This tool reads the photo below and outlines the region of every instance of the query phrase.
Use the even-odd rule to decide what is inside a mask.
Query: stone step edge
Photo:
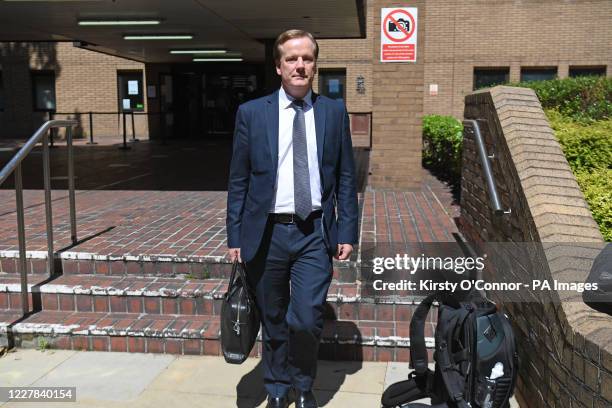
[[[78,329],[82,326],[78,324],[70,325],[65,325],[54,323],[34,323],[23,322],[13,325],[11,329],[14,334],[21,334],[44,335],[51,337],[62,335],[83,336],[141,337],[156,338],[220,340],[220,331],[215,335],[205,335],[205,329],[199,332],[195,331],[183,330],[179,332],[172,330],[166,330],[159,332],[155,332],[147,329],[139,330],[117,330],[110,328],[99,328],[95,325],[90,325],[85,329]],[[397,347],[410,348],[410,337],[392,336],[354,336],[351,339],[341,338],[336,334],[333,336],[323,336],[320,343],[330,344],[372,346],[389,347]],[[436,340],[432,337],[425,337],[425,344],[428,349],[434,349]],[[261,343],[261,330],[257,337],[257,341]],[[1,332],[6,332],[6,326],[1,326],[4,330]]]
[[[190,298],[201,297],[205,299],[223,299],[225,286],[224,282],[219,282],[217,286],[214,290],[208,292],[204,292],[197,290],[190,292],[182,292],[176,289],[169,289],[161,288],[157,290],[132,290],[122,289],[111,286],[104,287],[100,286],[83,287],[82,285],[71,285],[54,284],[50,282],[36,287],[36,293],[63,294],[82,295],[146,297],[181,298]],[[364,303],[407,305],[418,305],[421,299],[395,298],[379,298],[363,297],[358,294],[355,296],[345,296],[340,293],[328,293],[327,302],[336,303]],[[0,293],[4,292],[9,293],[21,293],[21,284],[12,284],[0,283]],[[335,285],[348,286],[357,285],[359,290],[360,283],[338,283]],[[37,285],[28,283],[28,291],[32,292],[33,287]],[[155,277],[151,283],[155,283],[156,279]],[[434,302],[435,307],[438,302]]]
[[[140,262],[179,263],[227,264],[228,266],[232,263],[224,256],[213,256],[209,255],[199,256],[179,256],[171,254],[147,255],[132,255],[126,254],[120,255],[102,254],[74,251],[65,251],[58,254],[56,259],[65,260],[81,261]],[[26,260],[45,260],[49,257],[47,251],[26,251]],[[334,259],[334,265],[341,267],[358,267],[359,261],[352,260],[340,261]],[[19,258],[19,250],[0,250],[0,258]]]

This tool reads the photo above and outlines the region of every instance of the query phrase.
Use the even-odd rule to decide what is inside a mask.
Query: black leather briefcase
[[[227,363],[240,364],[246,360],[252,349],[256,340],[260,326],[260,318],[258,310],[255,303],[255,297],[252,290],[249,287],[243,263],[234,262],[227,292],[224,294],[221,312],[221,342],[223,355]]]

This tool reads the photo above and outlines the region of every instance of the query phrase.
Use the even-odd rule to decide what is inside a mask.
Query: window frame
[[[559,71],[557,66],[526,66],[521,68],[520,77],[520,82],[530,82],[546,80],[551,80],[559,78]],[[527,75],[539,72],[544,73],[548,72],[552,73],[554,70],[554,74],[551,78],[533,79],[528,80],[524,78],[524,75]],[[526,71],[530,71],[527,74]]]
[[[498,85],[503,84],[508,82],[510,77],[510,66],[497,66],[491,67],[473,66],[473,73],[472,80],[473,78],[472,89],[474,91],[480,89],[487,88]],[[477,82],[477,73],[488,72],[486,71],[492,72],[499,71],[499,72],[503,71],[505,78],[503,82],[493,83],[486,85],[478,87],[476,86]]]
[[[116,76],[118,112],[125,113],[134,112],[144,112],[146,107],[145,99],[145,87],[144,70],[116,70]],[[120,78],[123,74],[129,78],[131,76],[138,77],[139,89],[138,101],[132,106],[133,99],[129,98],[131,101],[131,109],[123,109],[123,97],[122,86],[123,84]],[[139,100],[142,104],[142,108],[135,107]],[[127,81],[126,84],[127,87]]]
[[[30,76],[32,88],[32,103],[34,112],[49,112],[53,113],[57,111],[57,99],[56,78],[56,74],[54,70],[30,70]],[[39,108],[37,105],[37,83],[35,79],[39,77],[51,77],[53,85],[53,103],[54,107],[52,109],[46,108]]]
[[[347,92],[347,71],[346,67],[341,67],[335,68],[332,67],[328,68],[318,68],[319,84],[319,94],[329,97],[333,99],[342,99],[346,104]],[[322,91],[326,89],[325,86],[325,74],[339,74],[343,75],[344,79],[342,83],[342,98],[333,98]]]
[[[4,80],[3,71],[1,67],[0,68],[0,112],[3,112],[5,109],[5,97]]]
[[[569,66],[568,71],[568,77],[573,78],[593,76],[602,77],[607,77],[607,65],[576,65],[574,66]],[[593,75],[592,74],[582,75],[578,75],[572,74],[572,70],[602,70],[601,74],[597,74]]]

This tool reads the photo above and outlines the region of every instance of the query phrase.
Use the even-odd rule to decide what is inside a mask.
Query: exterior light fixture
[[[243,61],[243,58],[195,58],[194,57],[193,62],[238,62]]]
[[[80,2],[95,2],[106,1],[104,0],[0,0],[0,1],[7,2],[40,2],[57,3],[61,3]]]
[[[166,35],[160,34],[148,34],[146,35],[124,35],[123,38],[125,40],[189,40],[193,39],[193,35],[180,35],[170,34]]]
[[[158,25],[162,22],[159,20],[79,20],[77,25],[84,26],[124,26],[147,25]]]
[[[215,50],[194,50],[196,49],[188,50],[182,50],[176,49],[178,50],[170,50],[170,54],[223,54],[227,53],[227,50],[223,50],[219,49]]]

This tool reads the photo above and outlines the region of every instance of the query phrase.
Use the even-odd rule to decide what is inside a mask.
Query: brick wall
[[[369,0],[367,4],[367,38],[358,40],[321,40],[321,55],[319,67],[347,68],[347,104],[350,110],[359,110],[363,107],[375,111],[373,129],[372,174],[369,179],[371,186],[379,188],[408,188],[417,186],[420,181],[420,160],[421,154],[420,121],[423,114],[443,114],[462,118],[464,97],[473,91],[473,67],[510,67],[510,81],[519,81],[521,67],[558,67],[558,77],[567,78],[570,66],[608,66],[608,76],[612,75],[612,53],[609,48],[612,41],[612,2],[604,0],[590,1],[522,1],[442,0],[417,2],[408,4],[419,7],[419,44],[417,64],[379,64],[379,39],[380,7],[408,6],[401,2],[386,2]],[[367,95],[355,95],[354,90],[355,72],[362,72],[366,79]],[[429,84],[438,84],[438,96],[429,96]],[[394,99],[400,103],[388,102]]]
[[[496,87],[468,95],[465,100],[465,119],[479,119],[489,155],[493,152],[492,169],[504,209],[511,209],[510,215],[493,215],[489,205],[489,196],[472,132],[466,126],[462,166],[460,231],[482,252],[498,248],[494,256],[506,259],[506,267],[498,270],[486,267],[484,279],[490,281],[528,282],[532,279],[560,280],[584,283],[594,257],[605,244],[534,92],[527,88]],[[569,407],[594,408],[612,406],[612,318],[597,312],[585,305],[577,292],[541,292],[527,289],[516,294],[498,292],[497,301],[511,317],[515,328],[521,363],[517,388],[517,396],[522,407]],[[523,256],[516,256],[517,251],[506,248],[529,247]],[[507,247],[491,246],[491,242],[510,243]]]
[[[70,42],[45,43],[0,43],[0,64],[3,75],[5,102],[5,111],[0,113],[0,138],[20,139],[30,137],[46,118],[46,114],[33,111],[33,93],[30,72],[34,70],[49,70],[55,72],[56,84],[56,112],[72,113],[72,115],[57,115],[58,120],[69,117],[78,119],[81,123],[77,131],[77,136],[89,137],[89,119],[86,112],[116,112],[118,108],[117,85],[117,70],[140,70],[144,72],[144,64],[75,47]],[[116,115],[94,115],[94,134],[96,138],[117,137],[123,129]],[[135,119],[137,135],[144,135],[149,131],[144,116]],[[131,136],[131,121],[128,121],[129,136]]]
[[[381,8],[394,6],[403,7],[406,3],[390,1],[370,1],[369,5],[372,16],[369,31],[374,44],[371,56],[374,87],[373,94],[373,145],[370,160],[370,170],[369,183],[372,187],[380,189],[408,189],[421,186],[421,167],[422,131],[424,64],[423,60],[426,13],[425,1],[413,1],[410,6],[418,8],[419,17],[417,55],[417,63],[380,63],[380,40]]]
[[[521,67],[558,67],[558,76],[563,78],[568,76],[569,66],[577,65],[608,65],[608,76],[612,75],[612,54],[610,46],[612,42],[612,2],[605,0],[550,1],[532,0],[519,1],[439,0],[427,2],[425,25],[425,82],[424,113],[448,114],[461,118],[464,97],[473,91],[473,67],[510,67],[510,81],[519,81]],[[429,96],[428,90],[429,84],[439,84],[438,96]]]

